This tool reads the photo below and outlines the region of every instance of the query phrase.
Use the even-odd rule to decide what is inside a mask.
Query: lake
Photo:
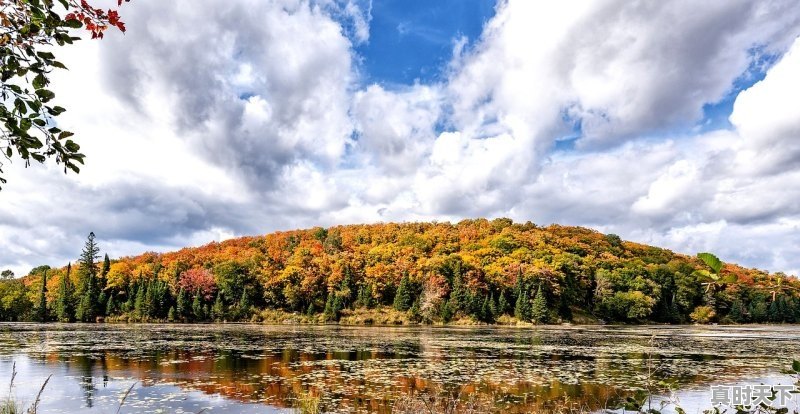
[[[391,413],[394,399],[427,393],[450,393],[464,399],[482,397],[504,412],[524,412],[563,400],[593,411],[660,381],[677,391],[675,395],[689,412],[709,405],[710,384],[793,383],[791,378],[780,372],[800,357],[800,326],[551,326],[536,328],[473,327],[387,327],[219,325],[16,324],[4,323],[0,325],[0,391],[6,393],[14,363],[17,373],[13,393],[18,400],[30,404],[47,376],[53,375],[42,396],[39,413],[115,413],[124,392],[134,384],[121,412],[223,413],[289,413],[303,395],[317,396],[327,411]]]

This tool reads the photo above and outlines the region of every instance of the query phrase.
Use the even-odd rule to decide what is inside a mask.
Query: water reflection
[[[652,380],[668,380],[682,389],[701,388],[712,382],[739,381],[777,373],[800,354],[800,328],[793,326],[769,327],[549,327],[540,329],[460,328],[298,327],[290,326],[64,325],[0,324],[0,373],[9,378],[11,361],[17,361],[21,381],[28,381],[16,391],[33,395],[46,376],[53,372],[55,381],[48,387],[41,412],[107,412],[134,380],[142,384],[130,398],[130,410],[146,407],[191,412],[210,407],[215,413],[238,407],[245,411],[257,408],[281,411],[292,406],[298,395],[310,392],[322,396],[327,408],[348,411],[388,413],[395,398],[435,388],[466,396],[478,394],[492,398],[503,411],[520,412],[566,397],[584,407],[601,407]],[[55,403],[63,398],[69,405]]]

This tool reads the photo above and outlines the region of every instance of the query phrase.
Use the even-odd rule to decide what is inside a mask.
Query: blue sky
[[[365,82],[375,82],[388,85],[408,85],[417,81],[427,83],[440,81],[452,55],[455,40],[464,36],[473,42],[480,36],[483,26],[494,14],[495,1],[486,0],[443,0],[434,2],[423,0],[381,0],[372,2],[369,42],[356,47],[356,51],[363,60],[363,66],[365,73]]]
[[[287,229],[354,223],[504,217],[541,224],[580,225],[688,254],[711,250],[727,261],[768,270],[800,274],[800,76],[800,9],[793,0],[696,2],[600,1],[537,2],[526,0],[483,1],[357,0],[178,0],[122,4],[127,34],[110,33],[103,42],[85,41],[64,49],[62,59],[71,70],[53,73],[59,104],[69,109],[58,121],[75,133],[88,162],[79,175],[66,175],[56,166],[3,165],[9,182],[0,193],[0,266],[22,273],[39,264],[61,265],[75,258],[90,230],[112,257],[201,245],[210,241]],[[466,37],[467,48],[454,58],[454,45]]]

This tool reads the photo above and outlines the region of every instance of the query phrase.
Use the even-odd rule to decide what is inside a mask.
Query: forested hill
[[[709,255],[699,258],[627,241],[586,228],[513,223],[510,219],[475,219],[452,223],[420,223],[353,225],[282,232],[255,237],[245,237],[164,254],[151,253],[95,264],[99,249],[87,242],[81,261],[72,264],[71,270],[38,267],[22,283],[29,299],[28,313],[4,311],[3,319],[22,318],[56,320],[165,320],[190,322],[219,320],[264,320],[268,314],[294,315],[296,321],[354,321],[353,315],[367,315],[361,322],[380,321],[368,315],[393,314],[397,323],[486,322],[556,323],[565,321],[650,322],[793,322],[800,319],[799,282],[794,278],[722,263]],[[41,279],[47,269],[47,288],[42,300]]]

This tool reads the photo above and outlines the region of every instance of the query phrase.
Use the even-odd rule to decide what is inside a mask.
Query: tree
[[[516,304],[515,302],[514,314],[517,319],[521,321],[531,321],[531,309],[530,298],[527,289],[522,288],[521,290],[518,290]]]
[[[70,322],[74,321],[75,315],[75,290],[71,280],[71,264],[68,264],[66,272],[62,277],[57,294],[56,301],[56,316],[60,322]]]
[[[67,69],[62,63],[56,60],[52,46],[61,46],[72,44],[80,38],[73,35],[75,29],[84,28],[90,32],[93,38],[102,38],[108,27],[115,27],[124,33],[125,27],[116,10],[104,10],[93,7],[84,0],[33,0],[1,2],[2,24],[0,28],[0,83],[0,153],[9,161],[17,154],[28,167],[32,160],[43,164],[47,158],[54,158],[56,163],[64,165],[64,170],[79,172],[78,164],[83,164],[84,155],[79,152],[80,146],[69,138],[74,135],[57,127],[55,117],[66,111],[63,107],[52,105],[55,93],[48,88],[50,75],[54,69]],[[0,185],[7,181],[2,177],[2,163],[0,163]]]
[[[532,321],[538,324],[543,324],[547,323],[549,318],[548,313],[547,301],[540,285],[532,304],[531,311],[531,317]]]
[[[212,318],[216,321],[221,321],[225,319],[225,309],[224,302],[222,297],[222,293],[219,293],[216,298],[211,310],[212,314]]]
[[[47,287],[47,271],[45,270],[42,275],[41,280],[41,284],[39,302],[37,310],[37,318],[39,322],[43,323],[47,322],[48,318],[47,305],[46,295]]]
[[[15,275],[14,272],[9,269],[5,269],[7,270],[3,270],[1,274],[0,272],[0,278],[4,280],[6,280],[13,279]]]
[[[97,259],[99,259],[99,248],[96,242],[94,233],[90,232],[81,254],[80,262],[80,278],[81,284],[79,289],[80,299],[76,313],[76,318],[81,321],[86,322],[93,322],[99,311],[99,295],[97,283]]]
[[[395,295],[394,301],[393,305],[396,310],[405,312],[412,306],[413,302],[411,288],[409,279],[408,274],[405,274],[401,280],[400,284]]]

